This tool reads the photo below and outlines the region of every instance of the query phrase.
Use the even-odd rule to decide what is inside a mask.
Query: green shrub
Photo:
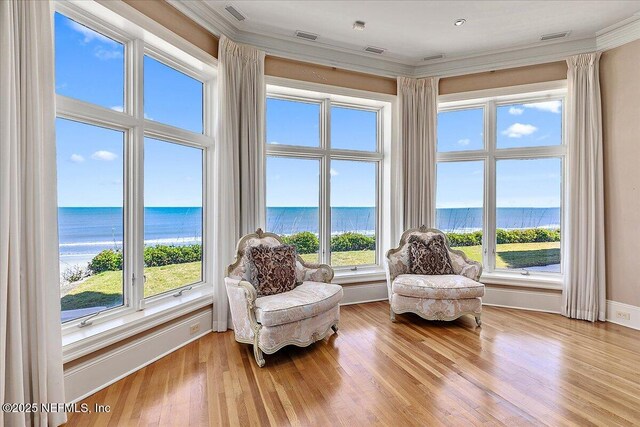
[[[512,230],[496,229],[496,240],[498,244],[521,243],[546,242],[560,242],[561,233],[559,229],[553,229],[532,228],[528,229],[518,229]],[[478,231],[470,233],[446,233],[451,246],[455,247],[470,246],[477,246],[482,244],[482,231]]]
[[[311,232],[302,232],[294,234],[287,236],[281,236],[283,243],[296,246],[298,254],[304,254],[317,253],[319,249],[319,240],[317,236]]]
[[[475,231],[477,232],[465,233],[446,233],[448,239],[451,246],[457,247],[464,246],[477,246],[482,244],[482,231]]]
[[[375,236],[368,236],[358,233],[348,232],[338,235],[331,236],[331,251],[337,252],[341,252],[363,250],[375,250]]]
[[[118,250],[107,249],[102,251],[98,254],[90,261],[89,265],[89,269],[93,274],[97,274],[106,271],[117,271],[122,269],[123,261],[122,252]]]
[[[196,245],[178,246],[169,246],[165,245],[149,246],[145,247],[144,252],[144,262],[146,267],[154,267],[175,264],[179,264],[200,261],[202,258],[202,254],[201,245],[197,244]]]

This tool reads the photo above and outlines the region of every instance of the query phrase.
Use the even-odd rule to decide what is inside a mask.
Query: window
[[[335,267],[356,269],[379,264],[380,185],[379,180],[380,170],[383,159],[380,136],[382,107],[359,102],[358,98],[334,99],[329,95],[325,97],[290,97],[271,93],[267,99],[266,230],[282,235],[285,241],[295,245],[302,257],[308,261],[328,263]]]
[[[462,250],[472,259],[483,262],[486,274],[516,272],[523,276],[553,274],[560,274],[562,262],[561,252],[565,149],[563,138],[563,114],[564,94],[562,89],[528,95],[511,95],[480,100],[445,103],[440,105],[438,130],[436,226],[447,233],[452,247]]]
[[[185,53],[174,57],[175,50],[147,43],[133,34],[142,34],[129,24],[133,31],[126,32],[94,17],[79,6],[59,2],[55,18],[57,110],[57,150],[62,321],[66,332],[72,327],[81,326],[88,316],[100,314],[96,321],[139,312],[147,306],[161,306],[179,301],[175,296],[196,288],[206,280],[206,257],[208,233],[205,220],[207,203],[205,180],[208,155],[213,143],[205,105],[210,96],[212,68],[194,57],[185,62]]]

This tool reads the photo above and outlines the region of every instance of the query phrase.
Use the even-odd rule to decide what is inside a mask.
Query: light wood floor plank
[[[484,307],[483,328],[477,328],[471,317],[449,322],[429,322],[412,315],[397,315],[397,323],[389,322],[387,302],[343,306],[340,332],[307,348],[288,347],[273,355],[266,355],[267,366],[259,369],[254,361],[251,346],[235,342],[232,332],[209,334],[86,399],[91,408],[95,403],[112,406],[111,412],[102,414],[72,414],[67,426],[207,426],[211,425],[256,426],[396,425],[535,426],[606,425],[623,426],[640,425],[640,332],[609,323],[591,323],[566,319],[558,315],[492,307]]]

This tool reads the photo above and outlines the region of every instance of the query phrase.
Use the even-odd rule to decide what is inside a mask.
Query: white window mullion
[[[496,266],[496,165],[495,154],[497,141],[496,128],[496,107],[494,101],[489,101],[485,107],[485,145],[488,153],[485,168],[485,208],[483,214],[484,218],[483,237],[483,258],[484,264],[489,272],[494,271]]]
[[[322,102],[321,113],[321,146],[324,150],[324,154],[321,161],[320,186],[321,193],[320,206],[320,212],[321,216],[319,234],[320,238],[321,262],[329,265],[331,254],[331,192],[331,176],[330,172],[331,166],[331,157],[329,153],[330,147],[330,137],[331,133],[330,129],[330,103],[327,98]]]
[[[144,309],[144,181],[144,108],[143,65],[144,45],[141,40],[135,40],[132,44],[130,59],[130,65],[128,69],[127,87],[129,95],[129,104],[137,124],[132,130],[130,136],[131,145],[129,167],[130,177],[127,181],[131,191],[128,200],[130,207],[130,232],[127,241],[130,254],[128,258],[131,266],[129,277],[132,281],[131,294],[132,307],[138,310]]]

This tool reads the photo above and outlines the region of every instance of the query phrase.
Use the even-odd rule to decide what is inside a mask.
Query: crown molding
[[[420,61],[413,62],[408,60],[387,55],[382,57],[354,49],[295,39],[287,36],[245,31],[237,28],[203,1],[165,0],[170,4],[184,14],[217,36],[224,35],[237,42],[252,45],[263,50],[269,55],[355,71],[389,77],[406,76],[412,77],[435,76],[444,77],[532,65],[564,60],[568,57],[577,54],[610,49],[640,39],[640,14],[635,14],[630,18],[600,31],[593,37],[572,40],[549,42],[498,50],[471,55],[447,58],[427,63]]]
[[[636,40],[640,39],[640,14],[635,14],[634,16],[622,22],[622,25],[618,24],[599,31],[596,35],[596,42],[597,50],[602,51],[612,49]]]
[[[596,38],[586,38],[584,39],[572,40],[550,44],[542,44],[530,47],[512,48],[483,53],[481,54],[443,60],[436,63],[418,66],[414,68],[414,77],[430,76],[447,77],[457,75],[491,71],[499,69],[512,68],[565,60],[570,56],[596,50]]]

